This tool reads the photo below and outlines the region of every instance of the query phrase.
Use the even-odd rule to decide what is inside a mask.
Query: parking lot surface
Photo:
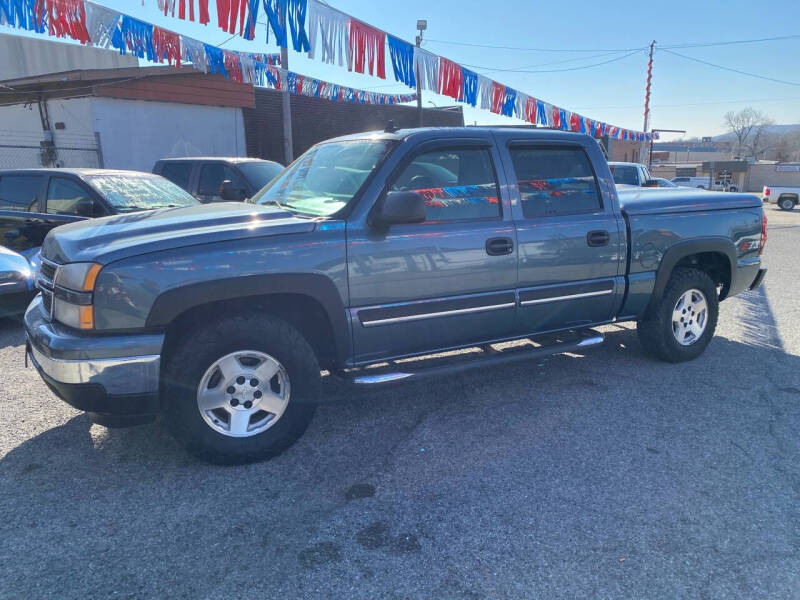
[[[800,592],[800,410],[800,211],[785,214],[769,206],[770,227],[765,262],[770,271],[763,289],[723,302],[717,336],[701,359],[684,365],[665,365],[642,355],[633,324],[605,327],[607,344],[584,355],[565,355],[367,393],[349,391],[329,381],[324,388],[332,401],[321,407],[308,433],[283,455],[267,463],[229,469],[202,464],[187,456],[157,424],[128,430],[104,430],[54,397],[31,368],[24,369],[24,335],[18,323],[0,320],[0,414],[4,415],[0,446],[0,598],[107,598],[111,597],[234,598],[796,598]]]

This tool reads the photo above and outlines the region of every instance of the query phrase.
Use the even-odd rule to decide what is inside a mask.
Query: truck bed
[[[620,206],[624,213],[628,215],[665,214],[743,209],[762,206],[761,200],[755,194],[739,193],[709,192],[704,190],[655,188],[625,188],[618,190]]]
[[[669,250],[682,244],[714,243],[732,263],[733,276],[729,289],[723,291],[723,297],[746,290],[758,272],[761,233],[762,201],[754,194],[714,192],[688,189],[682,190],[651,188],[632,188],[618,190],[620,205],[628,231],[628,289],[622,315],[633,317],[641,316],[649,303],[656,281],[658,270]]]

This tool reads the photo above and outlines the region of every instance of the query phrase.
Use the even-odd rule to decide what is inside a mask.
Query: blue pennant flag
[[[388,34],[388,40],[393,68],[396,81],[401,82],[412,88],[416,88],[416,82],[414,68],[414,47],[409,43]]]
[[[505,92],[505,98],[504,103],[502,109],[502,114],[505,116],[510,117],[514,116],[514,110],[516,102],[517,91],[507,86],[506,85]]]
[[[228,74],[224,61],[224,55],[222,49],[204,43],[204,47],[208,63],[208,72],[214,74],[221,74],[227,78]]]
[[[463,80],[462,87],[463,85],[462,98],[464,102],[474,107],[477,105],[478,97],[478,74],[462,67]]]
[[[156,62],[157,58],[153,43],[153,25],[148,23],[143,22],[127,15],[123,15],[121,21],[120,26],[115,30],[111,41],[113,47],[120,51],[120,55],[125,55],[128,49],[135,56],[139,58],[145,58],[149,61]]]

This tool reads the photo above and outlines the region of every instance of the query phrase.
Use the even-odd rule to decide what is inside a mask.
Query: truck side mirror
[[[75,212],[78,216],[87,217],[94,217],[94,202],[88,198],[82,197],[78,198],[75,204]]]
[[[375,224],[386,226],[401,224],[423,223],[426,219],[426,212],[424,199],[420,194],[409,191],[390,191],[384,197],[372,218]]]
[[[220,197],[225,201],[241,201],[244,197],[244,193],[242,189],[235,186],[231,180],[224,180],[221,185],[220,192]]]

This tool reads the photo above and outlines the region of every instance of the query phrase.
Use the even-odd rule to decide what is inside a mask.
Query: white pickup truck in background
[[[762,201],[773,204],[777,204],[780,209],[788,211],[793,210],[800,200],[800,187],[765,186],[763,190]]]

